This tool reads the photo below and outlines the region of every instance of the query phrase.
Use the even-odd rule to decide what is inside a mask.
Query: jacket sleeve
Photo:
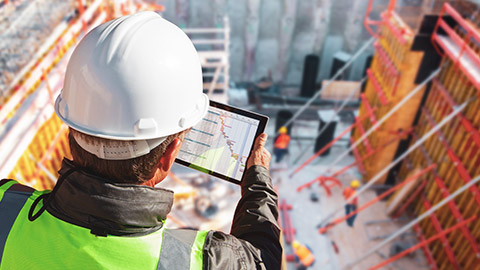
[[[230,235],[219,232],[210,232],[206,240],[204,248],[204,268],[209,269],[280,269],[281,265],[282,247],[280,243],[280,229],[277,222],[278,217],[277,196],[272,185],[268,170],[262,166],[252,166],[246,173],[241,185],[242,191],[242,195],[235,212],[231,231]]]

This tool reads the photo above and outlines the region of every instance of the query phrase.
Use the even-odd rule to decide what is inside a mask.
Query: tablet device
[[[210,100],[210,106],[207,113],[204,117],[197,125],[193,126],[187,134],[175,162],[231,182],[239,184],[246,169],[246,162],[251,152],[255,140],[265,129],[268,119],[268,117],[224,104],[218,103]]]

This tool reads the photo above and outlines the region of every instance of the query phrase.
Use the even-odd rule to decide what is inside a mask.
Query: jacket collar
[[[65,179],[46,208],[48,212],[60,219],[90,229],[93,234],[106,236],[107,234],[118,235],[132,235],[147,234],[162,227],[167,215],[170,211],[173,203],[173,191],[160,188],[129,184],[118,184],[106,179],[90,174],[75,167],[70,160],[64,159],[59,174],[62,175],[71,170],[76,170]]]

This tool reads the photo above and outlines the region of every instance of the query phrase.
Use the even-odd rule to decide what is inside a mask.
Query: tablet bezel
[[[210,100],[210,106],[213,107],[230,112],[251,118],[259,121],[259,123],[254,137],[254,141],[251,146],[247,160],[250,156],[253,148],[254,143],[256,139],[260,134],[264,132],[269,119],[267,116],[256,113],[225,104],[220,103]],[[196,170],[216,177],[236,184],[240,184],[242,180],[237,180],[220,173],[204,168],[181,159],[177,156],[175,162],[177,163]],[[243,181],[243,177],[246,171],[246,166],[241,178]]]

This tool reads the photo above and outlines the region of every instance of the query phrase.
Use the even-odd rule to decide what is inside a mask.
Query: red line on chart
[[[225,125],[225,116],[223,115],[220,116],[221,126],[220,130],[222,134],[222,135],[227,141],[227,146],[228,146],[231,153],[231,157],[235,159],[236,160],[238,160],[239,156],[239,154],[234,153],[233,146],[235,143],[235,141],[229,139],[229,137],[226,133],[225,131],[225,127],[230,128],[231,128],[231,126]]]

